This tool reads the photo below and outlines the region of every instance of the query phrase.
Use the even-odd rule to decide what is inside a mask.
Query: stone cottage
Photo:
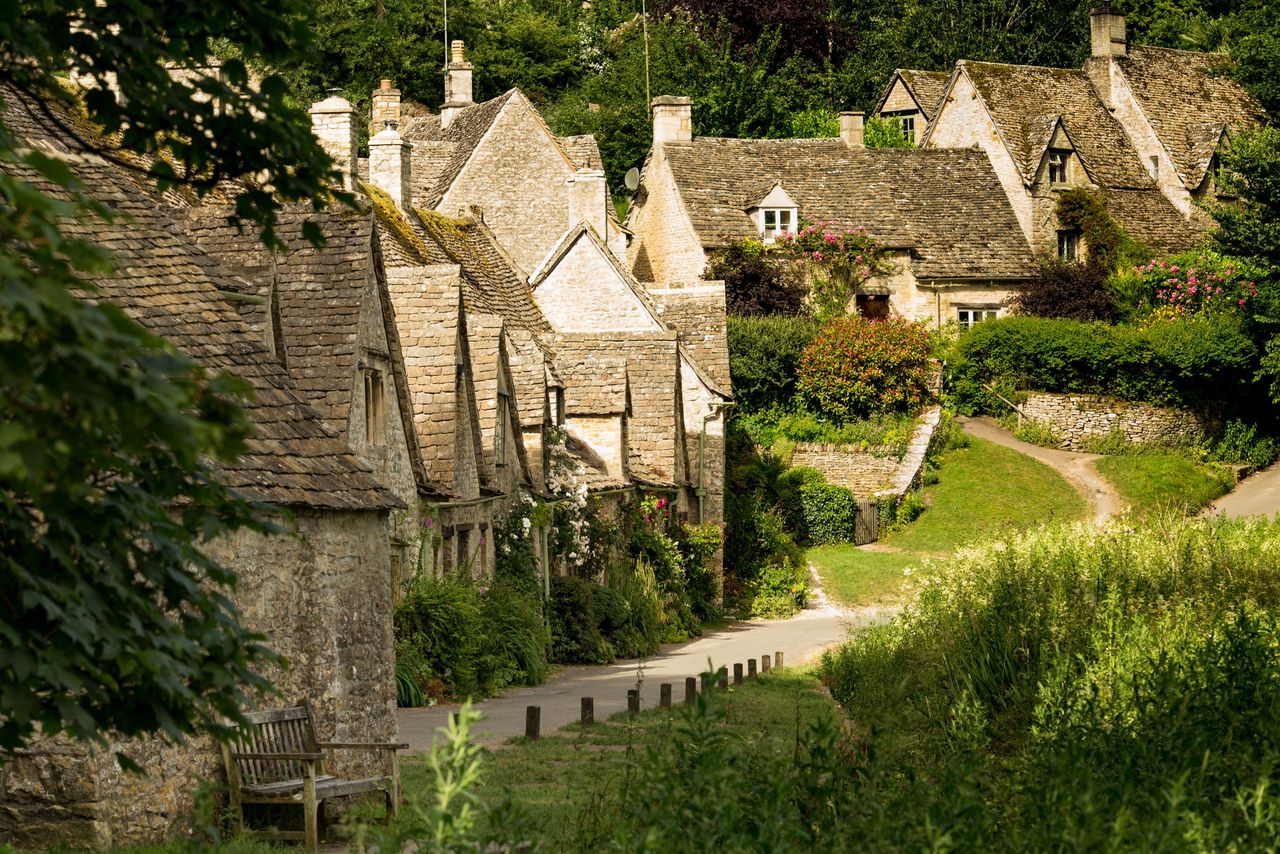
[[[897,122],[908,142],[915,144],[922,139],[942,100],[950,73],[905,69],[896,69],[875,110],[877,116]]]
[[[256,330],[230,306],[245,291],[245,284],[187,238],[180,223],[166,216],[158,199],[135,183],[133,177],[91,152],[70,145],[59,129],[46,127],[39,112],[7,93],[6,124],[30,144],[65,159],[91,195],[128,217],[109,221],[64,222],[67,231],[105,246],[117,258],[115,272],[96,281],[101,293],[151,330],[212,371],[228,371],[248,381],[255,392],[244,408],[256,431],[243,458],[219,471],[226,482],[245,497],[279,506],[278,521],[292,536],[238,533],[210,544],[207,552],[240,575],[236,599],[244,625],[267,636],[269,644],[292,662],[287,670],[268,674],[286,698],[308,697],[316,711],[323,740],[391,740],[396,732],[391,610],[392,569],[387,518],[404,504],[328,426],[328,416],[315,410]],[[177,747],[157,739],[113,740],[106,751],[53,739],[34,743],[0,767],[0,838],[19,846],[56,844],[102,848],[154,840],[178,828],[200,780],[216,778],[222,761],[204,739]],[[123,773],[112,752],[121,750],[150,772],[144,778]],[[57,192],[36,175],[10,163],[5,168],[48,192]],[[360,774],[373,770],[362,759],[335,766],[337,773]]]
[[[670,283],[698,283],[713,252],[745,238],[771,243],[780,232],[795,231],[802,220],[850,229],[862,227],[888,247],[893,272],[870,282],[857,296],[858,309],[870,314],[890,310],[940,325],[951,320],[966,324],[1001,311],[1013,285],[1032,275],[1032,257],[999,181],[981,152],[864,148],[862,114],[848,112],[841,117],[841,137],[821,139],[731,139],[693,136],[690,99],[664,95],[653,100],[654,139],[626,225],[634,236],[627,255],[633,273],[648,289],[670,289]]]
[[[1217,149],[1232,131],[1258,124],[1262,109],[1239,85],[1215,73],[1223,58],[1194,52],[1127,46],[1124,18],[1104,7],[1091,14],[1093,55],[1081,70],[959,61],[922,143],[927,148],[980,148],[990,160],[1028,242],[1035,251],[1072,261],[1088,252],[1078,232],[1061,224],[1056,215],[1057,195],[1066,188],[1085,187],[1100,191],[1109,213],[1133,238],[1164,254],[1188,249],[1200,240],[1209,221],[1191,202],[1210,193]]]

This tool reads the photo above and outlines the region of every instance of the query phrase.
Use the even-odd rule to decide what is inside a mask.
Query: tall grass
[[[862,633],[823,661],[823,675],[836,697],[871,736],[882,772],[897,776],[909,791],[926,781],[968,845],[1009,850],[1064,848],[1167,850],[1271,847],[1280,832],[1280,799],[1273,793],[1280,778],[1280,570],[1280,522],[1156,522],[1142,529],[1059,526],[963,552],[931,578],[916,601],[893,623]]]

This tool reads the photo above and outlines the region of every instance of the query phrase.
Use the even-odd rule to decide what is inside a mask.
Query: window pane
[[[790,229],[791,212],[788,210],[783,210],[778,212],[779,229],[785,231],[789,231]]]
[[[771,231],[776,229],[777,225],[777,212],[773,210],[766,210],[764,213],[764,223],[766,231]]]

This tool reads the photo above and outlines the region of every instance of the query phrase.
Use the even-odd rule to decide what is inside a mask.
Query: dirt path
[[[727,666],[732,677],[734,663],[746,664],[746,660],[783,651],[786,665],[795,665],[813,658],[827,648],[844,641],[849,631],[882,618],[891,608],[844,609],[816,591],[813,605],[791,619],[736,622],[687,642],[665,646],[653,658],[620,661],[610,665],[566,667],[542,685],[516,689],[475,705],[484,717],[475,728],[479,742],[493,747],[513,736],[524,735],[526,706],[540,705],[542,733],[551,733],[580,719],[580,697],[592,696],[597,720],[626,709],[626,690],[640,686],[642,709],[658,705],[661,682],[671,683],[675,703],[684,700],[685,678],[707,671],[709,661],[713,667]],[[438,728],[447,724],[449,715],[459,707],[454,704],[415,709],[398,708],[399,739],[410,744],[410,753],[429,749]]]
[[[1095,524],[1102,524],[1124,510],[1125,503],[1108,481],[1099,474],[1093,464],[1100,455],[1044,448],[1021,441],[988,417],[965,418],[961,417],[956,419],[969,434],[1020,452],[1048,465],[1064,476],[1084,497],[1092,509]]]

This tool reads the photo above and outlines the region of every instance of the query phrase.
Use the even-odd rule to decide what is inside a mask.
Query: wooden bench
[[[303,831],[247,831],[266,839],[305,841],[308,850],[316,850],[318,843],[318,821],[321,807],[325,799],[376,792],[384,793],[388,820],[397,816],[400,799],[400,777],[397,751],[409,747],[403,743],[319,742],[309,704],[303,701],[300,705],[280,710],[244,713],[249,725],[237,727],[235,735],[221,746],[229,782],[231,811],[238,831],[245,832],[244,806],[250,804],[302,806],[303,814]],[[343,779],[324,773],[325,753],[340,750],[390,753],[391,775],[356,779]]]

